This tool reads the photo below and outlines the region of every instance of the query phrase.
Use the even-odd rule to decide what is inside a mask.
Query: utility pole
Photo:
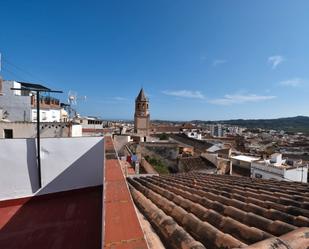
[[[39,188],[43,187],[42,186],[41,167],[41,163],[40,144],[40,92],[57,93],[62,93],[64,92],[60,91],[51,90],[47,88],[43,87],[39,88],[33,87],[23,87],[21,88],[11,88],[11,90],[25,90],[36,93],[36,100],[37,120],[36,124],[37,136],[37,160],[38,170]]]
[[[40,145],[40,91],[36,91],[36,102],[37,120],[37,154],[38,171],[39,181],[39,188],[43,187],[42,186],[41,171],[41,162]]]

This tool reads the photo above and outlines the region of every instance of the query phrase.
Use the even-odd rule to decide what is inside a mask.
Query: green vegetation
[[[147,162],[151,164],[159,174],[168,174],[169,172],[168,168],[162,163],[160,159],[152,158],[147,155],[145,158],[147,161]]]
[[[168,140],[169,137],[168,136],[166,133],[163,133],[159,135],[159,140]]]

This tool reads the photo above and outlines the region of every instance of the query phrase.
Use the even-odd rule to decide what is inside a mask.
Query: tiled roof
[[[182,165],[183,169],[185,172],[192,171],[201,170],[205,170],[216,169],[216,166],[212,163],[206,159],[198,156],[199,157],[183,157],[179,159],[179,161]]]
[[[200,152],[204,152],[213,145],[203,140],[198,140],[191,138],[188,137],[184,134],[173,134],[169,136],[175,140],[180,142],[194,147],[196,151]]]
[[[308,184],[274,181],[222,175],[210,175],[199,173],[189,173],[164,176],[157,176],[134,178],[128,178],[132,196],[137,206],[154,227],[157,233],[160,234],[167,246],[173,248],[180,248],[181,243],[188,243],[187,248],[237,248],[251,246],[247,248],[306,248],[309,244],[309,189]],[[296,238],[299,243],[294,243]]]

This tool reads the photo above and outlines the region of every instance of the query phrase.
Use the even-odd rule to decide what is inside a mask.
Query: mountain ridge
[[[288,117],[272,119],[233,119],[229,120],[209,121],[200,121],[196,120],[191,122],[198,123],[213,124],[217,123],[233,125],[240,126],[253,129],[256,128],[270,129],[277,130],[283,130],[289,132],[301,132],[309,134],[309,117],[307,116],[297,116],[293,117]]]

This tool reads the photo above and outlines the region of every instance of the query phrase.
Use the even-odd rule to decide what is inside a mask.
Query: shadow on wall
[[[102,185],[103,177],[104,147],[103,139],[101,139],[91,147],[86,152],[82,154],[78,152],[79,148],[72,148],[72,144],[62,144],[63,150],[59,149],[55,144],[53,148],[42,145],[41,148],[41,168],[42,188],[39,190],[39,179],[38,170],[35,151],[36,141],[32,139],[27,139],[26,143],[27,145],[27,163],[28,173],[33,195],[39,195],[87,187],[93,186]],[[67,154],[75,154],[76,154],[68,158]],[[81,144],[77,144],[76,147],[81,147]]]
[[[104,143],[102,138],[100,141],[93,146],[85,153],[78,157],[78,159],[71,163],[70,166],[65,168],[64,171],[60,164],[62,160],[64,161],[66,160],[62,154],[56,159],[59,160],[59,164],[51,163],[54,157],[42,159],[42,189],[37,192],[36,195],[46,194],[50,193],[81,188],[86,187],[102,185],[103,181],[103,174],[104,152]],[[46,161],[50,162],[47,165]]]
[[[27,157],[27,166],[29,178],[31,185],[32,193],[34,193],[39,190],[38,168],[37,164],[36,149],[36,140],[34,139],[28,138],[27,140],[26,138]]]
[[[38,187],[38,179],[37,168],[28,163],[28,169],[32,190],[36,193],[34,197],[26,198],[26,201],[16,202],[11,206],[2,206],[0,201],[0,248],[11,249],[18,249],[50,248],[54,249],[71,248],[77,249],[82,248],[96,249],[100,248],[102,231],[102,199],[103,189],[102,185],[103,177],[103,159],[101,167],[94,167],[90,164],[98,157],[98,152],[104,159],[104,146],[103,139],[102,139],[57,175],[53,175],[53,170],[60,171],[59,165],[53,165],[49,168],[42,166],[42,175],[43,185],[42,189],[36,191]],[[27,150],[32,151],[30,148],[36,144],[34,139],[27,141]],[[29,157],[29,163],[33,158],[33,153],[28,152],[27,161]],[[51,179],[53,179],[45,185],[43,183]],[[54,192],[65,191],[67,192],[56,193]]]

